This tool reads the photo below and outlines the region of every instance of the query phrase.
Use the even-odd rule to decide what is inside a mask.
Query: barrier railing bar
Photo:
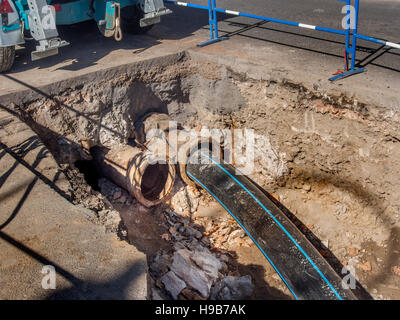
[[[291,32],[286,30],[282,30],[261,25],[257,25],[257,24],[252,24],[250,25],[263,30],[286,33],[292,35],[300,36],[322,41],[326,41],[335,44],[343,44],[343,42],[341,41],[332,40],[324,38],[315,37],[299,33]],[[381,45],[379,49],[373,49],[365,46],[357,45],[356,52],[365,52],[369,53],[378,51],[386,47],[385,43]],[[248,26],[250,24],[233,21],[227,21],[230,26],[241,27],[243,28]],[[387,48],[385,53],[393,55],[400,56],[400,53],[389,51],[391,47]],[[234,32],[224,31],[229,38],[232,34]],[[237,34],[241,33],[241,29],[234,33]],[[394,43],[396,45],[400,45],[400,44]],[[266,23],[268,21],[262,21]],[[245,29],[242,30],[246,31]],[[356,63],[359,64],[360,62]]]
[[[270,25],[269,27],[262,24],[258,26],[256,26],[256,27],[263,30],[271,31],[279,33],[283,33],[296,36],[303,37],[311,38],[311,39],[329,42],[331,43],[343,45],[343,41],[334,40],[320,37],[312,36],[300,33],[301,32],[294,32],[286,30],[274,28]],[[228,20],[225,22],[227,22],[229,26],[237,27],[241,27],[243,28],[249,25],[248,23],[244,23],[233,21]],[[269,23],[269,21],[261,21],[265,24]],[[225,33],[230,34],[230,32],[228,31],[224,31]],[[369,49],[370,48],[362,47],[365,49]]]
[[[263,20],[271,22],[274,22],[287,25],[310,29],[327,32],[333,33],[341,35],[346,35],[345,31],[333,29],[322,27],[311,25],[301,23],[278,19],[266,17],[250,14],[224,9],[216,8],[216,11],[221,13],[225,13],[231,15],[241,16]]]
[[[164,0],[165,4],[166,3],[174,4],[180,6],[191,7],[200,9],[209,10],[209,7],[207,6],[200,5],[183,2],[170,0]]]
[[[387,46],[398,49],[400,49],[400,44],[387,41],[380,39],[374,38],[367,36],[359,34],[358,34],[355,36],[359,39],[365,40],[368,41],[377,43],[382,45]]]

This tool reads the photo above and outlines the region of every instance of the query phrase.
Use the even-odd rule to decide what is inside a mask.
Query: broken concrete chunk
[[[166,264],[162,263],[157,263],[155,262],[151,264],[149,268],[152,275],[156,277],[159,277],[168,271],[168,268]]]
[[[120,216],[118,212],[114,210],[105,209],[98,212],[99,221],[105,226],[107,232],[117,232],[120,224],[121,220]]]
[[[205,251],[200,252],[196,250],[195,254],[192,254],[191,259],[194,263],[202,269],[211,280],[216,280],[218,277],[218,271],[222,269],[223,267],[222,263],[213,255],[212,254]]]
[[[182,290],[181,294],[182,300],[186,300],[184,299],[191,300],[207,300],[207,299],[203,297],[197,292],[196,291],[189,288],[186,288]]]
[[[210,298],[213,300],[240,300],[245,298],[251,295],[254,289],[254,287],[251,281],[251,277],[248,275],[241,277],[228,276],[216,283],[211,292]]]
[[[185,281],[187,285],[198,291],[202,296],[206,298],[209,296],[212,283],[212,281],[206,276],[205,272],[196,267],[192,262],[190,258],[191,253],[188,249],[182,249],[175,252],[173,258],[173,262],[170,268],[175,274]]]
[[[113,200],[119,199],[121,197],[122,193],[121,191],[117,190],[113,195]]]
[[[194,228],[189,226],[185,228],[184,231],[187,236],[194,237],[198,239],[200,239],[202,237],[202,233]]]
[[[186,283],[178,277],[177,277],[175,273],[171,271],[170,271],[164,275],[161,279],[161,280],[164,285],[166,290],[170,293],[173,298],[173,299],[177,300],[179,294],[185,287],[186,289]]]
[[[164,299],[161,294],[159,290],[155,288],[152,288],[152,300],[164,300]]]
[[[239,229],[234,231],[230,234],[230,239],[234,239],[240,237],[242,237],[246,235],[245,231],[241,230],[243,229]]]

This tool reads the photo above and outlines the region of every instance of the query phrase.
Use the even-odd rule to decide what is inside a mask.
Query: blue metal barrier
[[[288,25],[297,27],[326,32],[345,36],[345,47],[344,51],[345,67],[344,71],[338,71],[333,78],[332,76],[329,80],[333,81],[347,77],[354,74],[360,73],[365,71],[365,67],[356,68],[356,59],[357,39],[369,41],[400,50],[400,44],[379,39],[359,34],[358,33],[359,5],[359,0],[355,0],[355,6],[354,23],[351,19],[351,0],[336,0],[346,3],[346,8],[347,22],[345,30],[340,30],[328,28],[284,20],[260,16],[216,7],[216,0],[208,0],[208,6],[192,4],[178,1],[164,0],[164,2],[182,6],[191,7],[210,11],[209,12],[210,40],[200,44],[201,47],[217,42],[228,39],[228,37],[219,37],[218,32],[218,25],[217,12],[236,16],[240,16]],[[351,57],[351,63],[349,69],[349,60]],[[355,28],[351,31],[351,24]]]

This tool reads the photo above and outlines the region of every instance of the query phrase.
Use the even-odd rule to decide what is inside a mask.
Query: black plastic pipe
[[[235,168],[230,165],[217,163],[209,155],[204,149],[195,156],[207,160],[209,164],[190,163],[194,160],[193,156],[185,168],[189,177],[213,196],[240,225],[250,237],[275,269],[295,298],[299,300],[352,300],[356,298],[350,290],[343,287],[342,280],[316,249],[300,231],[274,203],[255,185],[245,176],[236,174]]]

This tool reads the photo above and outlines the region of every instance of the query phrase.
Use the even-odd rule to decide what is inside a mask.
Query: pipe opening
[[[155,201],[161,199],[164,195],[163,191],[165,188],[167,183],[169,172],[169,168],[167,164],[156,164],[150,165],[144,171],[140,187],[142,194],[144,198],[150,201]]]

